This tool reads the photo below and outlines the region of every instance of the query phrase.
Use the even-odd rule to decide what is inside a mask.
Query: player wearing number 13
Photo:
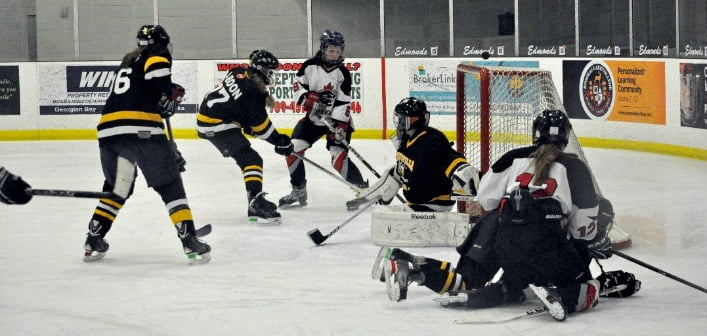
[[[118,158],[123,157],[140,168],[148,186],[158,192],[177,231],[185,252],[192,261],[200,260],[206,263],[209,259],[210,246],[196,237],[193,219],[177,163],[176,152],[166,137],[162,116],[173,114],[176,103],[184,93],[183,88],[172,83],[171,78],[172,57],[169,50],[170,38],[165,29],[158,25],[143,25],[137,33],[137,48],[123,57],[97,127],[101,163],[105,179],[103,191],[111,191],[115,183]],[[102,258],[109,246],[104,238],[127,200],[100,199],[89,224],[89,230],[85,245],[85,261],[94,261]]]
[[[278,132],[268,116],[268,110],[274,106],[274,98],[269,95],[268,87],[274,81],[272,77],[279,64],[278,59],[267,50],[254,50],[250,56],[250,65],[247,69],[237,68],[229,70],[221,84],[206,94],[197,114],[197,127],[199,137],[209,140],[223,156],[233,158],[242,171],[249,202],[248,211],[249,220],[263,224],[279,224],[281,215],[276,211],[277,205],[265,199],[263,189],[263,159],[252,147],[244,133],[250,134],[268,142],[275,146],[275,152],[286,156],[292,154],[292,144],[288,136]]]

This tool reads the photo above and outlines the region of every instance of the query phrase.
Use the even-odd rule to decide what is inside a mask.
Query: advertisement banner
[[[0,115],[20,115],[20,91],[19,70],[19,66],[0,66]]]
[[[270,114],[291,115],[304,114],[300,106],[295,103],[294,96],[293,85],[297,72],[302,68],[303,62],[285,62],[280,64],[278,69],[273,76],[275,82],[269,87],[270,95],[274,97],[276,102],[274,107]],[[351,74],[352,81],[350,111],[353,115],[362,113],[362,66],[360,62],[346,62],[344,64]],[[221,62],[215,64],[215,86],[219,85],[229,70],[233,68],[247,68],[249,63],[237,63]]]
[[[410,96],[416,97],[425,101],[428,110],[431,114],[442,115],[456,115],[456,69],[460,62],[455,60],[431,60],[422,60],[410,61],[408,64],[409,73],[408,77]],[[485,67],[514,67],[535,68],[539,67],[539,61],[514,61],[474,60],[476,61],[461,62],[466,64]],[[467,97],[468,100],[475,101],[480,100],[478,89],[471,88],[466,92],[475,96]]]
[[[84,65],[67,65],[67,63],[53,63],[49,64],[38,63],[38,73],[42,74],[42,79],[39,83],[39,111],[41,115],[100,114],[112,87],[118,64]],[[186,93],[182,104],[180,104],[177,113],[196,113],[197,88],[196,84],[197,70],[196,62],[172,64],[172,81],[185,87]]]
[[[571,118],[645,123],[665,125],[666,121],[665,86],[665,64],[661,62],[617,61],[597,61],[563,61],[563,100],[568,113]]]
[[[707,129],[707,64],[680,63],[680,126]]]

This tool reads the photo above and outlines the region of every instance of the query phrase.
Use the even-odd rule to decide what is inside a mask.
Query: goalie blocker
[[[374,244],[380,246],[413,247],[456,247],[464,241],[471,228],[468,214],[453,212],[415,212],[403,206],[398,207],[376,207],[372,214],[371,227],[371,239]]]

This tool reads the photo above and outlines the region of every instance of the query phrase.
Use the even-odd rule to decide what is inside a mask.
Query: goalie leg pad
[[[469,215],[464,213],[448,212],[423,212],[401,211],[392,211],[383,207],[378,207],[372,212],[371,231],[371,239],[374,244],[380,246],[419,247],[455,247],[462,243],[470,230]]]

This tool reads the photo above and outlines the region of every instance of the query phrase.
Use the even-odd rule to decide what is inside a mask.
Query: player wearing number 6
[[[248,68],[236,68],[229,70],[221,84],[206,94],[200,106],[197,116],[197,128],[199,137],[209,140],[223,156],[233,158],[242,171],[249,202],[248,209],[249,220],[256,223],[275,225],[280,224],[281,217],[275,204],[265,199],[263,189],[263,159],[251,146],[250,141],[245,137],[244,133],[257,137],[274,145],[276,153],[286,156],[292,154],[292,144],[289,137],[278,132],[269,118],[267,109],[272,109],[275,103],[274,98],[269,95],[268,86],[274,82],[273,75],[279,64],[278,59],[267,50],[254,50],[250,56],[250,64]]]
[[[176,152],[166,137],[163,116],[173,114],[177,102],[184,93],[183,88],[172,83],[171,76],[172,57],[169,49],[170,37],[161,25],[143,25],[137,33],[137,48],[123,57],[97,127],[102,169],[105,177],[103,191],[112,191],[114,188],[119,157],[123,157],[140,168],[148,186],[154,189],[160,196],[176,229],[184,250],[192,262],[209,262],[211,246],[198,239],[177,162]],[[109,247],[105,237],[132,191],[133,184],[127,197],[121,200],[101,199],[92,216],[86,240],[84,261],[94,261],[103,258]],[[144,252],[151,253],[148,247]]]

